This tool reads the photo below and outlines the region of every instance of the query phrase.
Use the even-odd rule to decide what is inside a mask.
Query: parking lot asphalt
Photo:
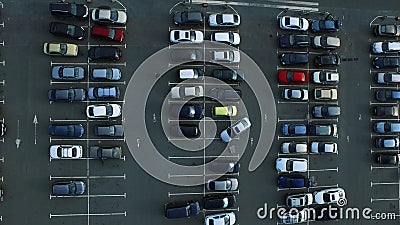
[[[238,204],[233,210],[237,216],[237,224],[276,224],[278,219],[259,219],[256,211],[266,203],[270,207],[282,206],[287,193],[311,192],[327,187],[341,187],[345,189],[348,202],[346,207],[371,208],[373,213],[394,213],[397,219],[360,219],[323,222],[327,224],[397,224],[400,216],[400,201],[399,168],[378,165],[373,162],[373,145],[376,135],[372,130],[373,123],[379,118],[372,116],[372,108],[375,104],[374,92],[378,86],[373,79],[376,70],[372,68],[370,46],[373,41],[385,39],[374,37],[369,23],[378,15],[399,16],[398,3],[393,0],[381,2],[365,1],[233,1],[229,7],[209,1],[209,7],[204,7],[197,2],[181,5],[174,1],[117,1],[95,0],[88,5],[90,9],[104,5],[119,9],[126,9],[128,20],[125,30],[126,38],[122,44],[91,37],[78,41],[51,35],[48,31],[50,21],[68,21],[88,28],[93,23],[89,20],[67,19],[52,16],[48,10],[48,1],[26,1],[3,1],[0,10],[0,84],[1,116],[8,128],[0,149],[0,185],[4,190],[4,201],[0,203],[0,224],[128,224],[132,223],[153,224],[204,224],[203,213],[207,215],[214,211],[204,211],[198,216],[186,219],[169,220],[164,217],[164,204],[170,202],[183,202],[194,199],[201,200],[207,193],[204,186],[185,187],[170,185],[156,179],[145,172],[133,158],[124,140],[132,137],[114,138],[100,138],[94,135],[94,125],[119,124],[124,122],[121,117],[113,120],[88,120],[85,114],[85,107],[92,102],[72,103],[61,103],[49,102],[46,96],[48,89],[113,85],[120,87],[123,96],[132,75],[142,62],[159,50],[169,46],[168,35],[173,26],[169,12],[185,9],[198,9],[206,13],[236,10],[243,20],[237,30],[241,36],[240,49],[252,58],[264,73],[274,94],[277,112],[275,137],[267,157],[255,171],[249,172],[247,168],[258,141],[263,117],[255,97],[248,85],[241,83],[236,86],[243,91],[243,97],[252,125],[246,150],[240,161],[242,168],[239,174],[233,175],[239,179]],[[311,98],[307,103],[288,103],[281,98],[281,91],[286,87],[277,83],[277,70],[284,68],[280,63],[278,56],[287,50],[278,48],[276,35],[290,32],[279,30],[277,16],[290,15],[318,19],[322,15],[313,11],[328,12],[344,21],[341,30],[333,35],[341,38],[342,45],[338,50],[343,60],[340,66],[332,69],[340,73],[338,92],[341,114],[337,121],[313,120],[309,110],[317,103]],[[281,142],[290,140],[332,140],[338,143],[338,155],[304,155],[300,157],[309,159],[309,170],[305,175],[317,177],[318,187],[292,191],[277,189],[275,161],[278,156]],[[169,72],[162,76],[151,92],[145,110],[145,122],[150,136],[162,156],[174,162],[184,165],[198,165],[204,162],[204,155],[214,156],[226,145],[218,140],[198,155],[179,150],[168,141],[161,128],[160,105],[177,79],[175,67]],[[91,45],[115,45],[122,49],[123,57],[119,62],[107,64],[122,69],[122,79],[114,83],[95,83],[86,76],[83,81],[61,82],[51,79],[51,67],[55,65],[81,65],[88,70],[106,65],[88,64],[87,51]],[[337,138],[300,137],[295,139],[282,137],[280,128],[283,123],[300,123],[311,124],[334,122],[338,124],[339,133]],[[51,195],[51,183],[59,180],[84,180],[88,191],[81,197],[57,197]],[[84,147],[83,160],[49,160],[49,147],[54,144],[78,144]],[[79,45],[79,56],[72,58],[47,56],[43,54],[43,42],[73,42]],[[84,137],[75,139],[49,137],[47,130],[49,124],[82,123],[85,129]],[[103,160],[89,159],[87,150],[90,145],[122,146],[124,158],[113,160]],[[322,52],[310,48],[295,51],[310,51],[310,59]],[[218,132],[229,125],[228,121],[218,121]],[[396,21],[390,17],[386,20],[378,18],[373,24]],[[311,92],[318,86],[310,83],[303,86]],[[316,70],[312,62],[300,69]],[[114,103],[124,105],[123,98]],[[206,107],[207,112],[214,103],[210,102]],[[232,149],[232,157],[237,157],[236,151]],[[293,9],[286,12],[281,11],[286,8]],[[311,12],[292,11],[300,9]],[[208,28],[206,40],[211,33]]]

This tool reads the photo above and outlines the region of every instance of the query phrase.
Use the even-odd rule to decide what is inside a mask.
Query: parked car
[[[179,72],[179,78],[183,80],[186,79],[196,79],[202,76],[204,76],[204,71],[202,69],[198,68],[195,68],[191,69],[180,69]]]
[[[69,125],[49,125],[48,130],[48,134],[51,136],[55,136],[74,137],[82,137],[84,132],[84,128],[83,128],[82,124],[73,124]]]
[[[308,99],[308,90],[306,89],[293,89],[285,88],[284,90],[283,88],[282,95],[283,99],[288,100],[303,101],[307,101]]]
[[[396,73],[384,73],[380,72],[382,73],[377,73],[376,80],[378,84],[396,84],[400,83],[400,74]]]
[[[117,42],[122,42],[124,38],[124,32],[122,29],[105,27],[99,26],[92,26],[91,35],[102,37],[104,37],[110,40],[119,41]]]
[[[280,34],[278,38],[279,42],[279,46],[283,48],[295,48],[308,47],[310,44],[310,36],[305,34],[282,34],[281,36]]]
[[[341,60],[340,56],[336,53],[332,53],[334,54],[327,54],[317,55],[315,58],[315,65],[320,67],[321,66],[337,66],[341,64]]]
[[[375,57],[372,63],[374,67],[378,69],[385,68],[396,68],[400,67],[400,57]]]
[[[174,137],[181,137],[192,138],[196,138],[200,137],[201,134],[198,125],[175,125],[171,126],[171,135]]]
[[[60,182],[56,182],[52,184],[52,195],[59,196],[70,196],[83,195],[85,191],[86,187],[85,183],[82,181],[62,181]]]
[[[223,179],[215,180],[209,180],[206,184],[206,186],[207,190],[212,191],[234,191],[238,189],[238,180],[235,178],[221,178]]]
[[[83,67],[63,66],[53,66],[52,71],[52,78],[58,80],[81,80],[83,79],[85,75],[85,71]]]
[[[228,81],[241,81],[244,79],[244,75],[243,71],[239,70],[227,69],[216,69],[214,70],[213,71],[213,77],[221,80]]]
[[[118,61],[122,57],[122,53],[120,49],[118,47],[106,46],[94,46],[96,47],[91,47],[88,52],[88,58],[93,61]]]
[[[399,114],[399,109],[397,105],[380,105],[375,107],[374,108],[374,112],[376,116],[388,116],[397,117]]]
[[[51,146],[50,147],[50,158],[55,159],[61,159],[65,158],[74,159],[82,158],[83,152],[83,147],[80,145],[53,145]]]
[[[173,16],[173,21],[175,25],[202,25],[204,22],[204,17],[202,12],[198,11],[182,11],[178,12],[175,12]]]
[[[206,197],[204,199],[204,209],[226,209],[234,207],[236,203],[236,199],[235,195],[231,194],[227,195],[223,195]]]
[[[116,81],[120,80],[121,76],[121,71],[117,68],[96,68],[92,70],[92,79],[97,80],[105,80]]]
[[[384,89],[379,89],[381,90],[377,90],[375,94],[375,97],[377,101],[381,101],[383,102],[387,101],[400,100],[400,91],[396,90]]]
[[[89,155],[91,158],[106,159],[120,159],[122,155],[122,151],[121,147],[117,146],[113,147],[93,146],[90,146],[89,149]]]
[[[278,177],[278,187],[281,188],[307,188],[316,186],[317,184],[315,177],[311,177],[307,178],[305,176],[298,174],[294,174],[296,175],[282,175]]]
[[[95,8],[92,10],[91,17],[94,22],[102,23],[121,24],[126,24],[127,20],[127,15],[124,11],[111,9],[108,7],[102,7],[100,8]]]
[[[310,193],[299,193],[297,194],[291,194],[287,195],[286,200],[286,206],[291,207],[306,207],[312,204],[313,204],[313,195]]]
[[[324,36],[315,36],[312,40],[312,45],[314,48],[331,49],[335,49],[340,47],[341,43],[340,38],[336,37]]]
[[[400,42],[385,41],[383,42],[374,42],[372,45],[372,52],[376,54],[380,54],[382,53],[386,54],[393,53],[399,53],[400,51]]]
[[[382,25],[377,25],[374,30],[375,35],[379,36],[383,36],[396,37],[400,36],[400,25],[398,24],[386,24]]]
[[[307,83],[309,80],[309,74],[307,71],[281,70],[278,73],[278,81],[281,83]]]
[[[227,116],[232,117],[237,115],[237,107],[232,105],[229,105],[225,106],[218,106],[212,107],[212,112],[213,116]]]
[[[285,154],[302,153],[307,153],[308,151],[308,146],[306,142],[283,142],[281,145],[281,152]]]
[[[294,211],[290,211],[290,210],[282,214],[282,218],[281,216],[280,221],[282,224],[292,224],[303,223],[307,221],[308,219],[308,211],[305,209],[301,209],[303,210]]]
[[[120,91],[119,87],[114,86],[112,87],[89,87],[88,93],[88,97],[90,100],[109,99],[118,99],[120,95]]]
[[[77,101],[81,101],[85,100],[85,95],[86,97],[85,91],[84,89],[78,88],[71,88],[69,89],[52,89],[48,91],[48,97],[49,101],[66,101],[70,102]]]
[[[212,163],[208,164],[207,163],[207,168],[214,172],[218,173],[219,174],[223,174],[227,173],[228,174],[239,173],[240,169],[240,163],[226,160],[214,160]]]
[[[181,99],[192,98],[203,97],[204,93],[203,88],[203,86],[181,86],[179,87],[172,87],[171,90],[171,98],[174,99]]]
[[[309,129],[309,132],[311,136],[331,136],[338,137],[337,124],[318,124],[316,125],[311,125]]]
[[[86,113],[88,118],[96,119],[99,118],[112,118],[119,117],[121,114],[122,113],[121,106],[117,104],[113,104],[107,103],[108,104],[89,105],[88,105],[86,109]]]
[[[62,36],[70,37],[76,39],[80,40],[84,38],[85,34],[85,30],[83,27],[74,25],[73,24],[69,24],[57,22],[52,22],[50,23],[49,32],[55,35]]]
[[[307,129],[306,125],[302,124],[283,124],[282,127],[282,134],[285,136],[300,136],[307,135]]]
[[[202,43],[204,37],[203,32],[194,30],[171,30],[170,33],[170,42],[174,44],[179,43]]]
[[[6,125],[5,124],[0,122],[0,136],[4,136],[6,132],[7,128],[6,130]]]
[[[86,18],[88,15],[88,11],[89,13],[88,7],[84,4],[79,4],[66,2],[62,2],[58,1],[60,2],[53,2],[49,3],[49,9],[51,14],[61,16],[71,16],[81,18]]]
[[[212,52],[212,60],[216,62],[227,63],[239,63],[240,61],[240,52],[236,50],[216,50]]]
[[[237,14],[232,14],[217,13],[209,15],[209,26],[214,27],[236,27],[240,25],[240,16]]]
[[[183,204],[170,203],[165,205],[165,215],[168,219],[181,218],[189,217],[198,215],[201,211],[200,206],[198,201],[191,201]]]
[[[288,30],[294,30],[305,31],[309,28],[309,24],[308,20],[304,18],[287,16],[283,16],[283,17],[279,19],[279,24],[281,29]]]
[[[231,45],[235,45],[235,46],[240,44],[240,37],[239,33],[230,31],[226,31],[228,32],[216,32],[211,35],[211,40],[214,41],[223,43]]]
[[[281,63],[284,65],[290,65],[303,64],[307,64],[309,60],[309,56],[308,53],[285,53],[281,54]]]
[[[338,117],[340,114],[340,106],[336,105],[315,105],[312,109],[312,113],[315,118],[327,118]]]
[[[123,125],[96,125],[94,128],[95,135],[98,136],[107,136],[118,137],[122,137],[123,135]]]
[[[226,225],[231,225],[235,224],[236,220],[236,218],[234,212],[225,212],[227,213],[222,213],[209,215],[205,216],[205,225],[217,225],[221,224]]]
[[[204,117],[204,110],[202,105],[200,104],[193,104],[177,105],[175,104],[171,106],[171,112],[173,117],[177,117],[185,119],[193,119],[198,120]]]
[[[382,152],[384,153],[379,153],[375,154],[375,162],[380,164],[384,164],[399,165],[400,159],[400,154],[396,153]]]
[[[339,30],[342,25],[342,24],[341,20],[332,20],[326,19],[328,20],[316,20],[312,22],[311,26],[311,30],[314,32],[334,32]]]
[[[316,191],[313,193],[314,201],[315,204],[338,204],[342,205],[341,202],[342,199],[346,201],[347,203],[344,189],[340,188],[331,188],[327,189]]]
[[[316,88],[314,91],[314,98],[317,100],[337,100],[338,98],[337,93],[337,89],[335,88],[330,89],[322,88]]]
[[[331,142],[311,142],[311,146],[310,151],[313,153],[333,153],[337,154],[337,143]]]
[[[208,94],[207,97],[211,98],[212,99],[224,102],[225,101],[237,101],[241,100],[242,91],[235,89],[216,88],[212,88]]]
[[[376,138],[375,143],[375,147],[378,148],[398,148],[399,146],[399,138],[398,136],[396,137],[382,137]]]
[[[286,172],[290,173],[293,172],[307,172],[308,170],[308,163],[307,159],[299,158],[277,158],[276,161],[276,168],[279,173]]]
[[[58,56],[77,56],[78,54],[78,47],[76,44],[64,43],[46,43],[48,42],[44,43],[43,48],[44,54]]]
[[[313,73],[313,79],[312,79],[314,83],[320,84],[335,85],[339,83],[339,73],[335,72],[325,71],[316,71],[314,72]]]
[[[386,122],[376,122],[374,125],[374,131],[377,133],[382,134],[399,133],[400,133],[400,123],[396,122],[384,121]]]
[[[234,137],[238,136],[246,130],[250,128],[251,124],[250,120],[246,117],[243,118],[237,121],[226,129],[221,132],[220,136],[222,141],[228,143],[226,142],[230,142]]]

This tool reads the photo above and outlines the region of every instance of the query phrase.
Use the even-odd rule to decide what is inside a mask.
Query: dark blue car
[[[278,177],[278,187],[281,188],[306,188],[315,186],[317,184],[315,178],[315,177],[306,178],[305,176],[301,175],[283,175]]]
[[[315,20],[317,21],[313,21],[311,25],[311,28],[313,32],[331,32],[338,31],[342,25],[342,22],[339,20]]]
[[[52,194],[58,196],[71,196],[80,195],[84,194],[85,190],[85,183],[82,181],[65,181],[67,182],[61,181],[63,182],[57,182],[52,185]]]
[[[74,124],[72,125],[49,125],[48,132],[49,135],[54,136],[75,137],[82,137],[83,133],[84,133],[84,129],[82,125],[83,124]]]
[[[179,118],[194,119],[200,119],[204,116],[204,112],[203,107],[199,104],[187,104],[182,106],[180,105],[172,105],[171,109],[172,113],[172,116],[177,117],[179,114]]]
[[[284,124],[282,127],[282,134],[285,136],[299,136],[306,135],[307,133],[307,129],[306,125],[302,124]]]

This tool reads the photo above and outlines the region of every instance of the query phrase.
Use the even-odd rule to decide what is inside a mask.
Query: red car
[[[112,40],[116,40],[117,41],[122,42],[122,41],[124,37],[124,31],[120,29],[112,28],[98,26],[94,26],[93,25],[91,34],[97,36],[106,37]]]
[[[278,81],[281,83],[307,83],[309,80],[309,73],[306,71],[296,71],[282,70],[278,72]]]

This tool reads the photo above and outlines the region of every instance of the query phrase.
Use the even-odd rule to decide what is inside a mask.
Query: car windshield
[[[68,126],[67,129],[67,134],[68,136],[72,136],[74,132],[74,127],[72,126]]]
[[[74,90],[73,89],[69,89],[68,92],[68,99],[72,100],[73,98],[74,100]]]
[[[107,68],[109,69],[106,69],[106,78],[108,79],[112,79],[113,73],[112,69],[111,68]]]
[[[112,39],[114,39],[115,35],[115,33],[116,33],[114,29],[109,29],[108,37]]]
[[[382,26],[382,31],[383,33],[392,34],[396,34],[397,30],[396,32],[396,26],[394,25],[386,25]]]
[[[67,28],[67,34],[71,36],[74,36],[75,34],[75,26],[71,25],[68,25]]]
[[[287,82],[288,80],[289,82],[294,80],[294,73],[292,71],[288,71],[286,75]]]
[[[195,115],[195,110],[194,106],[190,106],[188,109],[188,114],[190,117],[194,117]]]
[[[80,68],[76,67],[74,69],[74,77],[78,77],[79,73],[79,69]]]
[[[195,41],[196,39],[196,35],[195,31],[190,31],[190,38],[189,36],[190,41]]]
[[[62,147],[58,147],[57,150],[57,156],[60,157],[62,156]]]
[[[69,194],[75,194],[76,192],[76,185],[74,184],[70,184],[68,185],[69,187]]]
[[[220,14],[216,15],[216,20],[217,24],[221,24],[223,21],[222,16],[223,15]]]
[[[108,105],[105,106],[106,111],[106,115],[109,116],[111,116],[113,112],[112,106]]]
[[[225,216],[224,219],[224,224],[226,225],[230,225],[229,217]]]
[[[293,169],[293,161],[292,160],[288,160],[286,164],[286,167],[287,171],[292,171]]]
[[[331,202],[331,197],[329,193],[325,193],[324,192],[323,197],[324,202]]]
[[[72,148],[72,157],[76,157],[77,155],[77,150],[74,146],[74,148]]]
[[[225,182],[226,186],[226,190],[230,190],[232,186],[232,184],[231,180],[228,180]]]
[[[110,15],[110,19],[113,21],[117,21],[118,19],[118,12],[114,10],[111,10]]]
[[[60,53],[62,54],[66,54],[67,50],[67,45],[65,43],[61,43],[60,46]]]
[[[77,15],[77,8],[76,4],[70,4],[70,13],[74,15]]]
[[[390,48],[387,47],[389,47],[389,43],[387,42],[383,42],[382,45],[382,51],[386,51]]]

